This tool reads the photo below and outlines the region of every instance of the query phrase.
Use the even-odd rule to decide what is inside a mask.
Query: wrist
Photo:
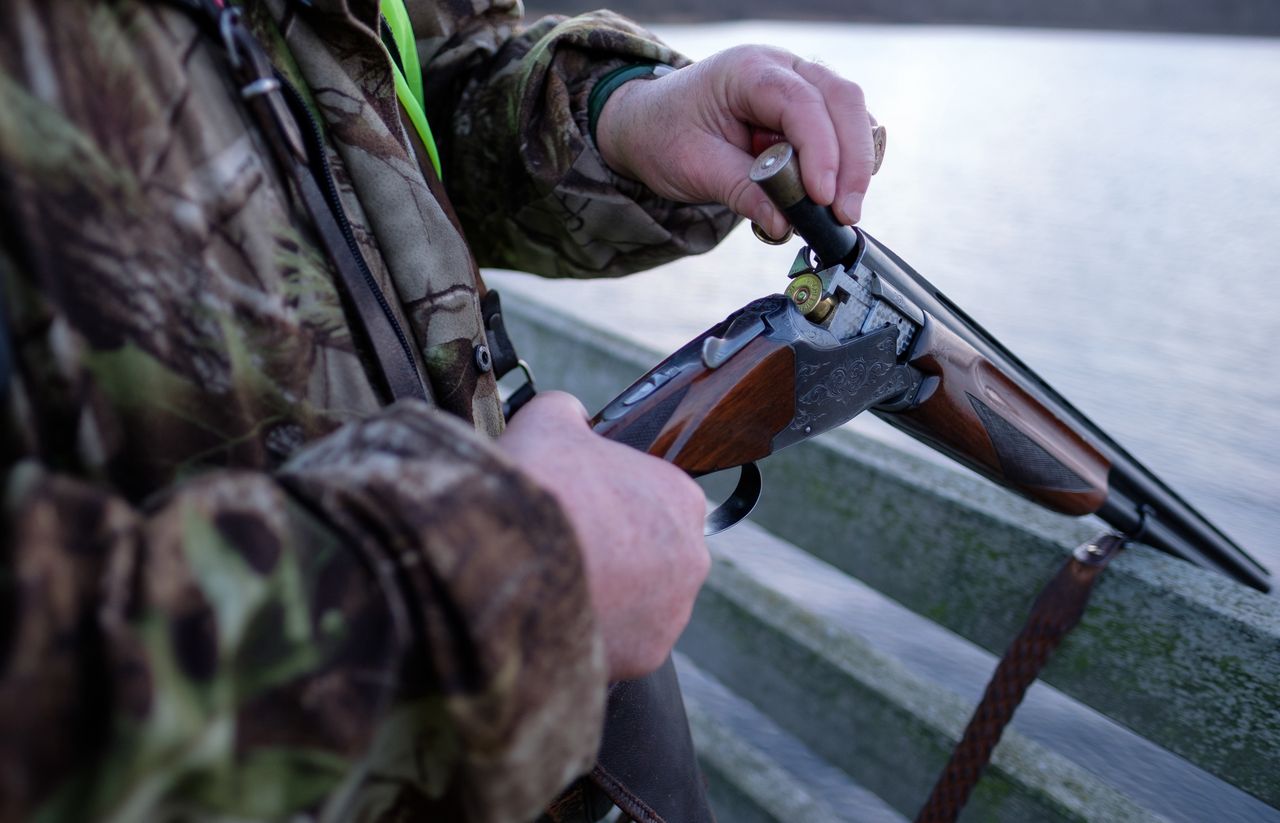
[[[627,145],[629,138],[633,137],[640,121],[629,113],[635,108],[626,102],[648,84],[633,81],[657,79],[676,70],[669,65],[645,63],[624,65],[603,76],[592,90],[588,102],[588,122],[590,135],[607,166],[620,176],[637,179],[627,160],[630,155]]]

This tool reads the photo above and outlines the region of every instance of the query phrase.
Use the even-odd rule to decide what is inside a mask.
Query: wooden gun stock
[[[910,363],[927,376],[910,407],[882,418],[974,470],[1048,508],[1076,517],[1097,512],[1107,497],[1110,462],[1075,430],[1067,425],[974,347],[930,316],[912,349]]]
[[[706,341],[728,333],[733,317],[683,347],[640,379],[596,415],[591,424],[596,433],[665,459],[696,477],[749,463],[771,454],[775,437],[791,422],[795,414],[795,356],[788,344],[758,335],[722,364],[710,368],[702,358]]]

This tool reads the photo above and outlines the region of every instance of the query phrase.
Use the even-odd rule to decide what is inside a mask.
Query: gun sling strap
[[[1105,532],[1078,547],[1037,597],[1025,624],[1000,661],[979,704],[937,781],[930,796],[916,818],[916,823],[942,823],[956,820],[965,806],[1006,726],[1032,683],[1063,639],[1080,621],[1097,578],[1111,560],[1125,545],[1130,538],[1115,533]]]

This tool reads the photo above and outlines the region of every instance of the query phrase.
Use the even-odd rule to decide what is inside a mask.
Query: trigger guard
[[[762,484],[761,473],[754,462],[741,465],[737,484],[730,496],[707,516],[704,525],[704,536],[711,536],[729,528],[748,516],[755,506],[761,496]]]

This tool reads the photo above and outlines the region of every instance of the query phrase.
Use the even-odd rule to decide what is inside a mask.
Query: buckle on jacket
[[[532,370],[528,363],[519,357],[507,331],[503,319],[499,292],[489,289],[481,300],[481,311],[487,344],[476,348],[476,364],[481,373],[491,370],[498,381],[518,368],[523,373],[524,382],[508,395],[502,405],[504,418],[508,420],[535,395],[537,390]]]

